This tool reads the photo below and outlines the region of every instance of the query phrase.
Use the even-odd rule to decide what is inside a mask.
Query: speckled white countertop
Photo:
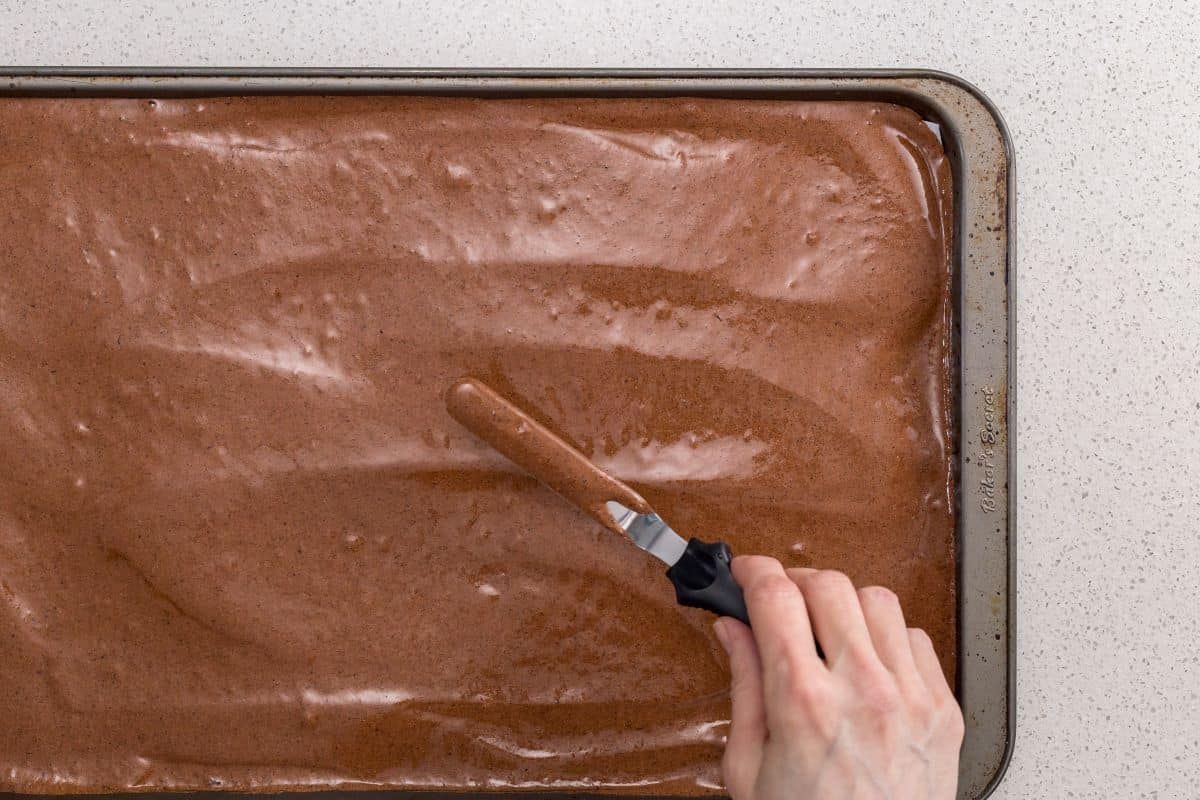
[[[998,798],[1195,797],[1200,793],[1200,296],[1200,95],[1200,7],[1187,1],[1082,2],[913,4],[896,0],[844,0],[834,3],[653,2],[649,0],[437,2],[139,2],[0,0],[0,63],[15,65],[694,67],[910,66],[949,70],[977,84],[1001,107],[1015,139],[1018,159],[1019,678],[1017,751]]]

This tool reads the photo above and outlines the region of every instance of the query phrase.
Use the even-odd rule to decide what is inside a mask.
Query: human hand
[[[784,570],[778,561],[760,555],[735,558],[732,570],[744,592],[753,630],[731,618],[720,618],[714,628],[731,661],[733,715],[723,763],[726,785],[733,800],[862,800],[881,798],[896,800],[952,800],[956,791],[959,753],[964,733],[964,720],[927,634],[906,627],[899,601],[891,591],[877,586],[855,590],[848,578],[839,572],[808,569]],[[826,657],[818,658],[813,632]]]

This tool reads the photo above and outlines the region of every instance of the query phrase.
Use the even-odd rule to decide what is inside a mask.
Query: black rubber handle
[[[666,573],[675,587],[678,604],[699,608],[724,616],[730,616],[750,626],[749,618],[742,590],[733,578],[730,567],[732,559],[731,549],[723,542],[707,543],[692,537],[682,557]],[[816,653],[819,658],[825,658],[821,645],[815,642]]]
[[[692,537],[682,557],[665,572],[674,585],[678,603],[685,606],[700,608],[724,616],[729,616],[749,625],[749,618],[741,588],[734,579],[730,568],[732,553],[724,542],[707,543]]]

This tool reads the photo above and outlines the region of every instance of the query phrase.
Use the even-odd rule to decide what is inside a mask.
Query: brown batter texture
[[[659,563],[555,496],[452,420],[442,397],[459,376],[476,375],[641,495],[683,535],[728,541],[735,551],[847,571],[858,584],[885,583],[900,593],[911,624],[928,628],[948,669],[954,662],[954,548],[949,395],[950,180],[938,138],[911,111],[888,104],[699,99],[498,99],[379,97],[266,97],[173,99],[0,99],[0,715],[0,790],[66,792],[117,789],[392,787],[599,789],[640,794],[717,792],[729,678],[706,612],[678,607]]]

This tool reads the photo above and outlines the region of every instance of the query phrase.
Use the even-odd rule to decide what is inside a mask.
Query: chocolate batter
[[[677,530],[797,564],[844,568],[857,582],[889,584],[954,667],[954,552],[948,361],[950,188],[947,162],[934,135],[906,108],[866,103],[675,99],[473,99],[376,97],[151,99],[0,99],[0,621],[0,790],[63,792],[126,789],[367,787],[594,788],[643,794],[717,792],[729,679],[706,612],[678,607],[658,563],[559,499],[449,418],[442,394],[460,375],[476,375],[647,499]]]

